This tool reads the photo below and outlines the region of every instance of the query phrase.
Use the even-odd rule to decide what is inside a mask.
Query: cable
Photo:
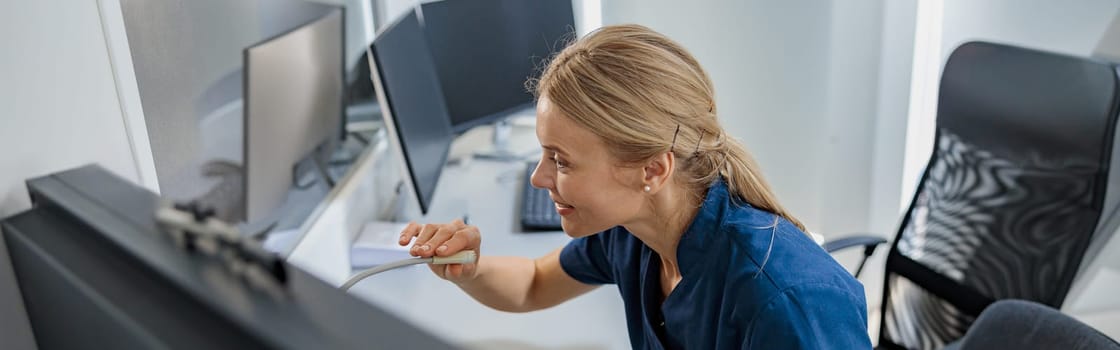
[[[446,264],[458,264],[475,263],[478,257],[476,251],[462,251],[447,257],[415,258],[405,259],[376,266],[362,271],[352,277],[343,284],[339,289],[346,291],[362,280],[375,274],[402,267],[407,266],[426,263],[439,265]]]
[[[321,177],[326,183],[329,188],[333,189],[336,183],[334,179],[330,175],[326,165],[322,158],[319,154],[313,154],[311,157],[313,158],[313,162]]]
[[[309,178],[311,179],[303,183],[300,182],[301,178],[301,174],[306,174],[306,171],[300,171],[300,169],[306,169],[306,164],[301,162],[296,164],[292,170],[292,180],[293,182],[292,186],[300,190],[306,190],[312,188],[317,181],[314,176],[303,176],[302,178]]]
[[[404,179],[398,181],[394,187],[394,190],[391,198],[385,203],[390,203],[390,205],[386,205],[378,217],[383,219],[392,220],[396,218],[398,213],[404,210],[400,207],[404,204],[401,198],[404,189]]]
[[[353,137],[355,140],[359,141],[362,145],[363,146],[369,145],[372,141],[364,135],[359,132],[353,131],[352,131],[348,133],[348,135]]]

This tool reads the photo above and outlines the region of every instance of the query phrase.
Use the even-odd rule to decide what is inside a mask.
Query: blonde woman
[[[647,28],[635,25],[602,27],[564,49],[552,61],[535,85],[537,99],[537,135],[544,153],[530,181],[536,187],[548,189],[562,220],[563,231],[574,238],[569,244],[537,259],[481,256],[476,264],[430,266],[437,275],[454,283],[481,303],[499,310],[525,312],[551,307],[605,284],[615,284],[624,300],[631,345],[636,349],[853,349],[870,348],[863,286],[808,237],[802,224],[780,205],[745,148],[725,133],[717,119],[712,82],[696,60],[678,44]],[[409,225],[400,236],[402,246],[414,240],[411,254],[424,257],[450,255],[462,250],[479,250],[482,236],[477,228],[458,221],[447,224]]]

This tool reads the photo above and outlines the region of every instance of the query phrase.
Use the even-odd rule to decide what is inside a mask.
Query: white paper
[[[400,233],[407,224],[391,222],[370,222],[365,224],[351,248],[351,264],[353,269],[363,269],[394,261],[411,258],[408,252],[410,246],[400,246],[398,242]]]

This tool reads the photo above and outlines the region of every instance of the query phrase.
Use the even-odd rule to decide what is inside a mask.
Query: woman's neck
[[[679,275],[679,270],[677,264],[677,248],[682,237],[699,210],[699,205],[688,195],[684,189],[674,186],[667,186],[652,196],[649,207],[645,214],[631,222],[623,225],[631,233],[661,256],[663,273],[668,273],[672,276]]]

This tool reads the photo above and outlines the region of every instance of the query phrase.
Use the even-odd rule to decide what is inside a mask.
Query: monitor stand
[[[519,154],[513,151],[510,146],[510,137],[513,127],[510,119],[508,117],[497,120],[493,125],[492,144],[489,149],[479,151],[473,154],[475,158],[504,162],[512,162],[521,160],[526,156],[523,154]]]
[[[251,222],[241,221],[238,226],[241,231],[255,238],[262,239],[269,238],[274,232],[289,233],[294,230],[298,232],[303,223],[312,215],[319,203],[327,198],[330,192],[336,185],[335,177],[340,171],[333,171],[329,161],[333,155],[343,152],[343,145],[332,142],[327,142],[319,145],[316,149],[293,165],[291,171],[291,178],[292,182],[280,205],[275,208],[265,216]],[[345,173],[345,169],[340,172]]]

